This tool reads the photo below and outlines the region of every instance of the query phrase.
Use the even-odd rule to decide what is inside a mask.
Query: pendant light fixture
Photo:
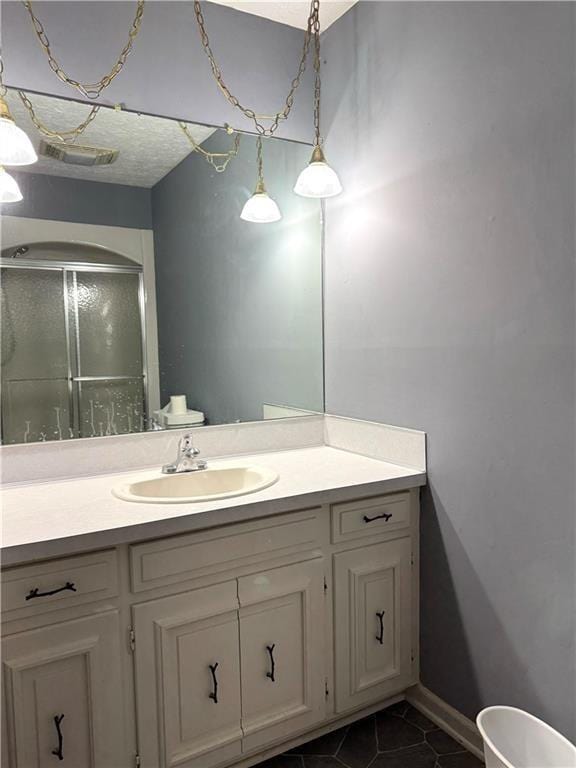
[[[24,131],[15,124],[3,94],[0,91],[0,163],[13,166],[28,165],[36,162],[38,158],[31,141]]]
[[[24,131],[16,125],[12,116],[5,98],[7,90],[3,82],[3,60],[0,53],[0,165],[28,165],[36,162],[38,158],[31,141]]]
[[[258,177],[255,191],[245,204],[243,208],[240,216],[243,220],[255,223],[269,223],[277,221],[281,219],[281,214],[278,205],[268,194],[265,187],[263,173],[262,144],[262,138],[259,134],[257,138],[257,155]]]
[[[0,204],[5,203],[12,203],[21,201],[23,197],[19,187],[15,179],[0,165]]]
[[[315,140],[312,156],[308,166],[300,173],[294,188],[294,192],[303,197],[318,198],[328,198],[338,195],[342,190],[342,186],[336,172],[327,163],[322,146],[323,142],[320,135],[320,116],[321,82],[320,70],[321,66],[320,51],[319,1],[316,5],[316,11],[314,21],[314,63],[315,75],[314,98],[314,118]]]
[[[3,94],[0,94],[0,163],[7,165],[28,165],[36,162],[38,158],[31,141],[24,131],[15,124]]]

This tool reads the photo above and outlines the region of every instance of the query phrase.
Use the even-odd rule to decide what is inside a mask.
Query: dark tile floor
[[[423,715],[406,702],[400,702],[355,723],[300,746],[260,764],[260,768],[483,768],[483,763]]]

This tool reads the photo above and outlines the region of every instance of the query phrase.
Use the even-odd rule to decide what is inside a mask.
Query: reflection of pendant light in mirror
[[[18,202],[23,199],[20,189],[15,179],[0,166],[0,203],[9,203]]]
[[[16,125],[5,100],[0,91],[0,163],[7,166],[28,165],[36,162],[38,158],[31,141],[25,132]]]
[[[255,223],[269,223],[277,221],[281,219],[281,214],[277,204],[267,193],[263,186],[258,185],[255,192],[245,204],[241,213],[241,217],[243,220]]]
[[[257,136],[257,151],[258,179],[255,191],[245,204],[241,213],[241,219],[255,223],[269,223],[277,221],[281,219],[281,214],[277,204],[266,192],[263,175],[262,146],[262,136]]]
[[[320,69],[321,65],[320,52],[319,2],[315,6],[314,29],[314,62],[315,76],[314,99],[314,122],[315,136],[314,147],[311,159],[308,165],[300,174],[294,188],[295,193],[305,197],[318,198],[328,198],[339,194],[342,190],[342,186],[336,172],[328,165],[323,151],[320,133],[320,107],[321,85]]]

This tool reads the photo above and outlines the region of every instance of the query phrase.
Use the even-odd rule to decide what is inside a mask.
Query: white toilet
[[[493,706],[482,710],[477,717],[476,721],[484,742],[484,749],[486,768],[576,768],[576,747],[563,736],[541,720],[530,714],[514,707],[502,706]]]

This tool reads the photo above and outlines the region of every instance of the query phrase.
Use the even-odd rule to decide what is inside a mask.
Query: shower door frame
[[[143,269],[141,265],[114,265],[98,263],[49,260],[18,260],[0,257],[0,269],[5,268],[62,272],[62,282],[64,317],[64,327],[66,350],[67,379],[70,427],[74,434],[74,439],[81,439],[80,428],[80,408],[82,383],[102,381],[135,381],[141,377],[127,375],[113,376],[82,376],[81,371],[78,296],[76,272],[117,273],[130,273],[138,275],[138,302],[140,317],[142,360],[143,412],[144,418],[148,417],[149,398],[148,385],[148,369],[145,306],[145,293]],[[74,315],[74,341],[71,334],[70,322],[71,310]],[[75,349],[76,373],[73,369],[72,343]],[[69,291],[72,288],[74,308],[70,307]]]

